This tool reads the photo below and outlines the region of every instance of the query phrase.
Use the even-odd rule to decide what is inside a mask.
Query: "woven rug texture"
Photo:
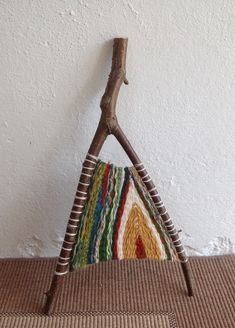
[[[180,264],[175,262],[147,260],[129,260],[105,262],[71,273],[67,275],[54,308],[54,313],[64,313],[93,312],[100,313],[106,312],[119,313],[125,312],[156,313],[175,313],[177,324],[179,328],[200,328],[235,327],[235,256],[204,257],[190,258],[189,262],[193,277],[193,284],[195,295],[191,298],[187,296],[186,289],[181,269]],[[25,313],[41,313],[45,298],[44,292],[48,290],[55,266],[56,259],[21,259],[17,260],[5,259],[0,262],[0,313]]]

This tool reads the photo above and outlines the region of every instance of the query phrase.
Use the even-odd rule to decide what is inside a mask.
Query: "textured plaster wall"
[[[118,36],[129,36],[127,74],[130,84],[121,88],[117,109],[120,123],[151,174],[177,227],[183,230],[181,235],[188,254],[193,255],[221,254],[235,252],[235,68],[235,16],[235,2],[231,0],[188,0],[164,1],[122,0],[118,1],[90,0],[27,1],[0,0],[1,19],[0,24],[0,95],[1,99],[0,128],[0,257],[56,256],[59,252],[83,160],[97,124],[100,113],[99,104],[108,76],[112,51],[112,38]],[[103,160],[111,159],[118,165],[130,163],[115,140],[111,136],[101,153]]]

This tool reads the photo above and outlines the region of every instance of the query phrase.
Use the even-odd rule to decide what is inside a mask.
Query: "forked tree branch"
[[[109,134],[113,134],[118,127],[118,123],[116,115],[116,104],[120,88],[123,83],[128,84],[126,77],[126,58],[128,39],[126,38],[115,38],[113,45],[113,51],[111,71],[109,77],[106,88],[101,100],[100,106],[102,111],[99,123],[88,152],[97,156],[98,156],[104,142]]]
[[[78,211],[77,208],[85,203],[87,194],[91,179],[90,169],[94,170],[95,158],[98,156],[104,142],[109,134],[113,134],[122,146],[135,167],[140,168],[137,171],[149,193],[164,223],[167,223],[166,228],[178,253],[179,258],[182,262],[182,267],[188,289],[189,296],[193,295],[190,277],[186,261],[187,259],[180,241],[178,234],[164,205],[158,193],[156,188],[143,165],[126,137],[122,131],[118,123],[115,110],[118,94],[122,83],[128,84],[126,77],[126,60],[127,44],[128,40],[125,38],[114,38],[112,64],[111,71],[105,91],[100,106],[102,111],[100,120],[94,137],[91,144],[86,158],[84,162],[83,171],[81,174],[73,207],[70,216],[63,244],[57,264],[55,273],[51,284],[50,289],[47,293],[47,300],[44,309],[44,313],[50,314],[52,310],[52,306],[59,288],[59,284],[62,284],[62,280],[68,271],[69,262],[65,262],[71,258],[72,250],[77,232],[78,224],[82,211]],[[81,192],[83,196],[81,197]]]

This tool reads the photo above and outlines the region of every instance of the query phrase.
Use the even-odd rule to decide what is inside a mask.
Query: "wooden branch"
[[[128,84],[126,77],[126,58],[128,39],[126,38],[114,38],[113,50],[112,63],[111,70],[105,91],[100,103],[101,111],[102,111],[99,123],[94,137],[89,148],[88,153],[98,156],[101,149],[108,135],[113,133],[117,128],[118,124],[116,113],[116,105],[117,99],[119,92],[122,83]]]
[[[119,92],[122,83],[128,84],[126,77],[126,58],[128,39],[126,38],[114,38],[113,50],[112,63],[111,70],[105,91],[105,92],[101,100],[100,106],[102,111],[101,119],[106,127],[111,134],[113,129],[117,124],[116,110],[115,112],[117,99]]]

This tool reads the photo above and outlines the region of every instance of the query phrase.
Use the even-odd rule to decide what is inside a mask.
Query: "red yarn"
[[[138,236],[137,240],[136,241],[136,255],[138,259],[145,258],[147,257],[146,254],[143,242],[141,238],[141,236]]]
[[[129,188],[130,182],[128,181],[126,185],[126,187],[123,198],[123,201],[119,210],[118,216],[115,228],[114,243],[114,253],[113,255],[115,260],[119,259],[118,258],[118,248],[117,243],[119,230],[121,222],[121,218],[123,213],[126,201],[127,195]]]

